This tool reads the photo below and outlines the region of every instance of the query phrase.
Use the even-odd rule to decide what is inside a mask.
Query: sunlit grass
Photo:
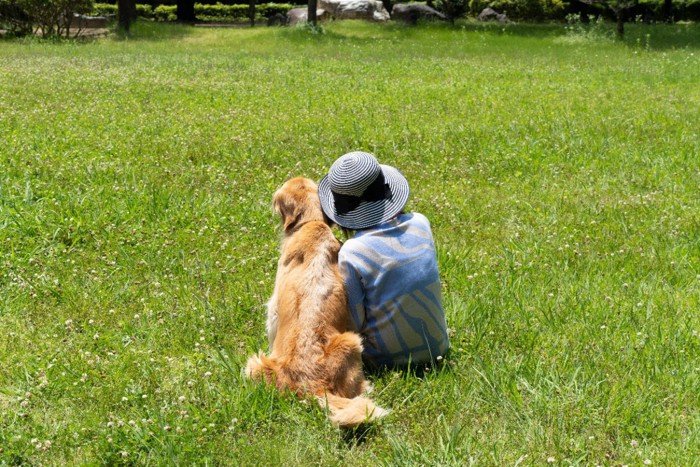
[[[397,26],[346,22],[327,25],[321,36],[294,29],[214,30],[150,24],[137,25],[131,38],[111,37],[87,43],[0,42],[0,334],[0,463],[157,463],[416,465],[517,464],[628,464],[691,465],[699,449],[700,359],[700,169],[700,61],[697,26],[629,26],[627,41],[588,35],[574,37],[559,26]],[[421,378],[402,373],[374,374],[375,398],[393,414],[365,436],[346,436],[331,427],[319,409],[246,382],[239,372],[248,355],[265,346],[264,303],[272,290],[279,232],[269,205],[272,191],[293,174],[319,179],[337,156],[354,149],[368,150],[404,171],[413,189],[408,208],[428,215],[436,237],[453,349],[446,367]]]

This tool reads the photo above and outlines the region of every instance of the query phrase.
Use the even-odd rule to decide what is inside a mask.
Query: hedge
[[[477,16],[483,8],[490,7],[499,12],[505,12],[509,18],[516,20],[560,20],[569,12],[572,5],[565,6],[564,0],[469,0],[470,15]],[[211,4],[195,3],[195,14],[198,20],[205,21],[248,21],[249,4],[226,5],[221,3]],[[176,5],[160,5],[155,8],[149,4],[136,4],[138,17],[159,21],[176,21]],[[672,17],[676,20],[700,21],[700,0],[673,0]],[[278,13],[285,15],[291,9],[299,6],[291,3],[263,3],[256,5],[256,18],[267,18]],[[641,0],[633,16],[651,17],[656,20],[661,20],[662,0]],[[93,15],[116,15],[117,8],[116,4],[94,3]],[[589,7],[594,13],[606,16],[608,13],[603,6],[595,5]]]
[[[243,21],[248,20],[249,7],[247,4],[229,5],[224,5],[220,3],[211,5],[195,3],[195,15],[198,20],[207,21]],[[159,21],[175,21],[177,18],[176,14],[177,6],[173,5],[160,5],[155,8],[147,4],[136,4],[137,17]],[[268,18],[278,13],[284,15],[296,5],[276,3],[264,3],[256,5],[256,16],[266,18]],[[101,3],[94,3],[93,15],[116,15],[117,11],[117,6],[113,4]]]

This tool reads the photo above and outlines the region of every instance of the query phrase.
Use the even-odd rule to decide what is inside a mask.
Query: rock
[[[506,23],[510,22],[510,21],[505,14],[501,14],[497,12],[491,8],[485,8],[477,17],[478,20],[483,21],[497,21],[502,23]]]
[[[292,9],[287,12],[286,20],[286,24],[290,26],[294,26],[301,23],[306,23],[308,20],[308,8],[305,7],[301,8],[296,8]],[[317,9],[317,21],[320,22],[328,20],[331,16],[329,12],[323,9]]]
[[[267,22],[267,26],[283,26],[287,24],[287,16],[282,14],[283,13],[275,13],[268,18]]]
[[[108,24],[113,18],[113,16],[89,16],[78,14],[74,14],[70,26],[72,28],[78,29],[97,28],[106,28]]]
[[[319,0],[319,6],[325,10],[329,11],[331,15],[336,19],[359,19],[373,21],[388,21],[390,17],[389,13],[384,7],[381,1],[375,0]]]
[[[405,23],[415,25],[419,19],[431,19],[447,20],[446,16],[434,9],[424,4],[395,4],[392,9],[391,14],[392,19],[396,21],[402,21]]]

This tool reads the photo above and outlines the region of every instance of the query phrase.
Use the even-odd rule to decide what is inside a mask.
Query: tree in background
[[[638,0],[581,0],[582,2],[590,5],[597,4],[603,5],[604,7],[613,12],[616,19],[616,29],[618,37],[620,38],[624,37],[624,24],[638,5]]]
[[[673,11],[673,1],[671,0],[663,0],[661,11],[662,16],[664,21],[669,22],[671,22],[673,18],[672,9]]]
[[[125,33],[129,32],[132,19],[132,10],[135,9],[135,0],[118,0],[117,3],[118,11],[117,15],[118,19],[118,26],[119,30]]]
[[[194,4],[195,4],[194,0],[177,0],[177,21],[187,23],[192,23],[196,21],[195,10]]]
[[[308,0],[308,4],[307,19],[308,24],[315,28],[317,25],[317,0]]]

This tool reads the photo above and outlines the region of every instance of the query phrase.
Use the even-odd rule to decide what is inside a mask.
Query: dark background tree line
[[[648,21],[700,20],[700,0],[433,0],[433,6],[444,12],[468,13],[475,16],[487,6],[506,14],[510,19],[519,21],[562,20],[568,15],[576,14],[584,24],[590,17],[602,16],[617,23],[618,34],[623,34],[625,22],[640,19]],[[90,14],[97,6],[104,10],[109,4],[97,4],[90,0],[0,0],[0,28],[16,35],[23,35],[35,33],[46,35],[68,35],[68,29],[73,13]],[[192,0],[143,0],[138,2],[140,15],[147,9],[152,12],[164,8],[168,9],[166,15],[150,18],[162,20],[176,20],[183,23],[193,23],[198,20],[197,11],[233,8],[227,4],[244,7],[251,26],[255,25],[256,16],[270,14],[271,6],[263,6],[261,14],[261,5],[256,5],[256,0],[205,0],[196,2]],[[128,32],[131,24],[137,17],[136,0],[112,0],[112,13],[117,15],[119,28]],[[283,13],[293,5],[307,5],[310,22],[314,22],[317,0],[287,0],[276,9]],[[383,0],[388,10],[393,3],[402,1]],[[242,9],[236,9],[236,15],[241,14]]]

